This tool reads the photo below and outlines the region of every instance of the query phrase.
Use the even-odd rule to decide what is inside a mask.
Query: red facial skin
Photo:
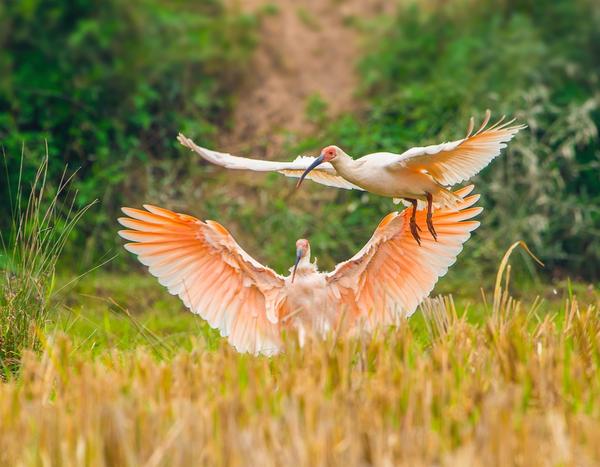
[[[296,243],[296,247],[297,249],[301,249],[305,252],[308,248],[308,244],[309,246],[308,240],[304,239],[298,239]]]
[[[295,278],[296,272],[298,265],[303,257],[307,254],[309,247],[308,240],[304,239],[299,239],[296,243],[296,247],[297,251],[296,255],[296,259],[293,270],[291,282],[293,283]]]
[[[327,146],[329,147],[325,147],[321,152],[322,157],[323,155],[323,161],[325,162],[329,162],[336,157],[337,153],[336,152],[336,148],[333,146]]]

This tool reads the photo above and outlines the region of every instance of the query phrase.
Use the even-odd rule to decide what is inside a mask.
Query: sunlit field
[[[82,306],[74,303],[64,313],[61,330],[44,333],[41,353],[25,353],[20,375],[0,385],[0,460],[3,465],[290,465],[593,465],[600,462],[600,319],[598,291],[582,289],[580,298],[566,283],[554,300],[516,302],[500,290],[458,305],[449,297],[426,302],[418,315],[399,328],[382,329],[375,337],[341,341],[333,333],[327,342],[313,342],[301,350],[290,335],[283,355],[270,358],[241,355],[181,307],[142,279],[134,285],[146,288],[147,303],[130,303],[128,308],[92,297],[103,288],[113,289],[115,296],[129,292],[122,285],[91,281],[81,293]]]

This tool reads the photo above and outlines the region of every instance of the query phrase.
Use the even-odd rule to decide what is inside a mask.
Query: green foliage
[[[46,333],[51,335],[61,332],[67,333],[78,350],[88,350],[97,356],[113,350],[132,350],[148,347],[158,356],[169,357],[178,349],[190,349],[194,342],[201,341],[206,349],[217,350],[228,346],[225,339],[202,319],[185,308],[179,298],[168,294],[155,278],[145,273],[118,273],[98,270],[90,273],[73,282],[71,276],[59,276],[56,287],[69,291],[58,312],[46,328]],[[535,304],[536,315],[542,317],[560,312],[566,300],[576,296],[585,306],[600,304],[600,288],[583,283],[556,282],[551,284],[537,284],[531,288],[519,282],[518,287],[512,287],[513,296],[529,306]],[[493,277],[488,276],[482,284],[474,284],[472,288],[464,276],[455,283],[442,288],[438,293],[451,294],[453,304],[469,323],[482,327],[490,317],[494,283]],[[427,341],[427,325],[429,306],[423,305],[423,312],[416,312],[407,323],[419,341]],[[479,289],[481,285],[490,291],[483,300]],[[511,258],[512,265],[518,269],[519,263]]]
[[[308,236],[321,266],[326,269],[354,254],[369,238],[380,219],[395,207],[387,198],[307,184],[296,193],[292,181],[278,176],[234,173],[206,165],[178,147],[174,137],[179,130],[205,144],[226,127],[232,91],[245,71],[244,62],[252,47],[255,18],[227,11],[216,1],[201,2],[148,0],[63,3],[32,1],[0,4],[0,44],[5,52],[0,58],[0,138],[9,155],[9,172],[13,172],[23,140],[27,150],[37,150],[48,137],[51,176],[56,177],[66,162],[82,169],[77,183],[82,203],[99,197],[101,205],[87,221],[80,240],[72,249],[78,258],[97,257],[117,245],[115,218],[119,204],[138,205],[146,201],[224,223],[252,255],[283,272],[293,262],[293,240]],[[329,120],[325,101],[313,94],[301,110],[319,129],[313,137],[296,144],[292,135],[289,152],[312,154],[327,143],[338,143],[355,156],[382,149],[400,152],[412,146],[461,138],[471,115],[481,118],[486,107],[497,117],[504,113],[530,125],[511,142],[507,151],[473,180],[483,195],[482,225],[459,259],[459,269],[467,270],[472,285],[494,270],[506,247],[521,238],[544,260],[552,274],[597,278],[600,274],[600,204],[598,127],[600,123],[599,73],[600,11],[593,0],[507,0],[493,6],[473,0],[430,1],[401,6],[397,14],[360,27],[368,37],[361,65],[363,112]],[[36,158],[27,156],[23,179],[31,180],[35,174]],[[7,186],[0,183],[0,197],[6,197]],[[271,4],[261,14],[276,13]]]
[[[147,274],[123,274],[105,273],[100,271],[88,274],[71,287],[65,305],[52,323],[46,329],[47,333],[66,332],[73,338],[78,350],[89,350],[96,354],[104,353],[109,349],[132,350],[143,347],[149,347],[158,356],[166,357],[172,355],[180,348],[190,349],[194,339],[202,339],[209,349],[218,348],[222,343],[219,332],[213,329],[204,321],[183,307],[179,299],[168,294],[157,282],[155,278]],[[69,281],[69,277],[61,277],[57,283]]]
[[[158,160],[171,160],[177,155],[175,137],[178,131],[186,131],[207,138],[214,136],[216,125],[222,126],[230,107],[229,91],[238,80],[253,44],[254,17],[227,13],[219,0],[166,2],[158,0],[78,0],[69,2],[29,0],[20,2],[2,2],[0,8],[0,143],[9,157],[8,173],[16,173],[23,143],[27,152],[42,149],[47,139],[50,155],[49,176],[55,180],[66,165],[80,169],[77,185],[81,205],[96,199],[102,200],[102,209],[95,213],[95,226],[88,222],[85,236],[92,239],[105,233],[125,195],[146,191],[144,171]],[[39,158],[27,156],[23,174],[25,186],[33,180]],[[0,198],[5,199],[12,188],[3,183],[0,187]],[[7,219],[6,203],[0,203],[0,217]]]

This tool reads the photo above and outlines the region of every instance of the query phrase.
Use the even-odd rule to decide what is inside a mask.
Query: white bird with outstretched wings
[[[279,172],[287,176],[299,178],[298,187],[305,177],[321,184],[340,188],[364,190],[381,196],[389,197],[413,207],[413,215],[411,219],[411,231],[415,241],[420,242],[420,233],[415,224],[416,210],[426,207],[429,214],[425,225],[435,239],[436,230],[431,219],[431,213],[434,207],[445,208],[454,208],[461,201],[448,187],[469,179],[478,173],[500,154],[510,140],[526,126],[514,124],[514,120],[504,122],[504,117],[494,124],[488,126],[491,114],[488,110],[481,126],[474,133],[474,119],[471,118],[466,136],[456,141],[421,147],[414,147],[400,154],[389,152],[377,152],[354,159],[337,146],[326,146],[317,158],[302,156],[291,162],[277,162],[245,158],[209,150],[196,145],[188,138],[180,134],[178,138],[180,143],[194,151],[207,161],[230,169]]]
[[[216,221],[200,221],[194,217],[149,205],[144,209],[122,208],[125,215],[118,221],[126,228],[118,234],[128,241],[124,247],[138,258],[170,293],[179,297],[186,307],[206,320],[211,327],[219,330],[238,351],[271,355],[282,350],[282,331],[296,331],[302,343],[309,335],[322,336],[333,329],[351,334],[361,330],[370,330],[379,325],[398,324],[413,313],[420,302],[429,295],[439,277],[446,273],[479,222],[472,220],[482,209],[474,206],[479,197],[475,195],[468,196],[473,187],[469,186],[454,193],[459,200],[454,210],[438,209],[433,214],[438,233],[437,240],[427,233],[422,234],[421,247],[412,239],[409,210],[391,213],[383,219],[366,245],[349,260],[341,263],[330,273],[320,272],[311,260],[310,245],[306,239],[296,241],[296,260],[288,275],[281,275],[255,260],[241,248],[228,231]],[[421,211],[416,218],[416,224],[424,229],[427,215]]]

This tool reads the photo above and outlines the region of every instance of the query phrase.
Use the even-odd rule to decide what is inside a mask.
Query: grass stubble
[[[24,352],[19,375],[0,385],[0,465],[11,465],[423,465],[597,465],[600,460],[600,320],[598,303],[583,305],[571,294],[562,306],[541,312],[538,300],[527,308],[508,294],[510,266],[503,260],[489,305],[484,296],[487,317],[474,323],[465,309],[458,309],[450,296],[429,300],[421,306],[423,329],[407,325],[383,330],[374,336],[311,342],[302,350],[289,338],[284,354],[271,358],[236,354],[224,341],[214,351],[204,339],[197,339],[192,348],[161,357],[141,345],[130,351],[109,349],[97,356],[78,349],[67,334],[49,334],[41,352]]]

